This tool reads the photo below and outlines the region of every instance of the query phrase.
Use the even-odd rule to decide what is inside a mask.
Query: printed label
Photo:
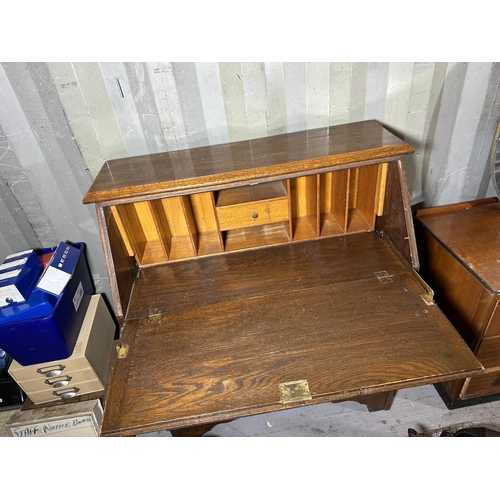
[[[19,269],[0,274],[0,280],[4,280],[16,277],[20,274],[21,270],[22,269]]]
[[[27,258],[23,258],[25,259],[20,259],[4,263],[0,265],[0,271],[6,269],[12,268],[13,267],[17,267],[21,266],[25,264],[27,260]]]
[[[28,250],[27,250],[15,253],[9,255],[4,259],[6,260],[24,255],[29,254],[34,250],[30,249]]]
[[[73,303],[75,308],[75,312],[77,312],[84,294],[82,283],[80,282],[73,298]]]
[[[0,287],[0,307],[4,307],[9,305],[14,302],[24,302],[24,297],[20,293],[15,285],[11,285],[4,287]]]

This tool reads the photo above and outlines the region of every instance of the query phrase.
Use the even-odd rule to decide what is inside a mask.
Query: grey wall
[[[84,241],[97,291],[107,293],[109,289],[93,206],[83,206],[81,200],[104,161],[109,159],[246,139],[367,119],[376,119],[417,149],[406,162],[412,202],[429,206],[474,199],[494,195],[489,176],[489,157],[494,131],[500,118],[499,93],[500,63],[208,63],[79,63],[0,63],[0,260],[11,252],[31,247],[56,245],[61,240]]]

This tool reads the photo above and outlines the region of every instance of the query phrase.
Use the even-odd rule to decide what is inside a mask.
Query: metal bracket
[[[307,380],[300,380],[298,381],[288,382],[279,384],[278,388],[281,398],[281,403],[284,404],[309,400],[313,399],[312,397]]]
[[[420,295],[422,299],[428,306],[435,305],[435,301],[433,300],[434,294],[434,292],[430,287],[424,280],[417,271],[412,268],[411,267],[412,273],[419,282],[426,292]]]
[[[388,271],[379,271],[374,273],[379,281],[382,283],[394,282],[390,276],[387,272]]]
[[[150,308],[148,319],[148,323],[151,324],[161,324],[162,317],[160,309],[156,308]]]
[[[123,359],[127,357],[129,349],[129,345],[127,344],[120,344],[115,346],[117,351],[119,360],[120,359]]]
[[[425,293],[419,295],[427,306],[431,306],[436,304],[434,300],[434,292],[431,288],[420,275],[409,263],[401,254],[396,248],[390,239],[382,232],[379,233],[381,237],[391,248],[405,266],[406,268],[410,270],[413,275],[425,291]]]

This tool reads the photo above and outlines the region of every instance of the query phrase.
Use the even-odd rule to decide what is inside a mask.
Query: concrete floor
[[[448,429],[453,431],[468,427],[483,426],[500,432],[500,401],[449,410],[433,386],[428,385],[397,391],[391,409],[387,411],[368,412],[366,406],[350,401],[338,403],[326,403],[237,419],[229,423],[218,424],[203,436],[206,437],[391,437],[407,437],[409,428],[427,436],[439,436],[442,430]],[[146,437],[171,437],[170,432],[164,431],[142,435]]]

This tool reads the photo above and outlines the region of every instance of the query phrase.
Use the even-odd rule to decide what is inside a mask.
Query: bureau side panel
[[[419,270],[419,261],[412,218],[410,201],[403,161],[401,160],[395,162],[390,162],[388,165],[383,215],[377,217],[376,224],[376,230],[385,234],[401,254],[410,264],[414,269]]]
[[[96,205],[97,216],[102,243],[108,272],[114,312],[120,324],[122,324],[129,302],[134,281],[136,274],[136,266],[135,259],[129,255],[127,249],[116,222],[112,214],[110,207],[104,207]]]

